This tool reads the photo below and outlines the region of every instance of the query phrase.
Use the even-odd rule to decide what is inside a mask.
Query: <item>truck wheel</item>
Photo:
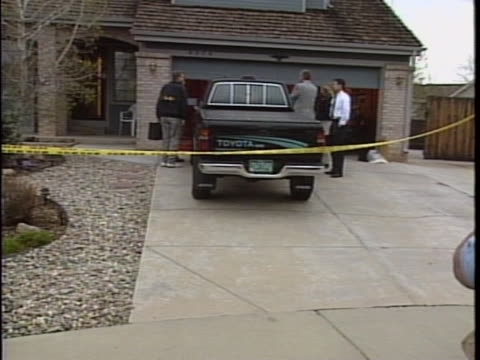
[[[193,160],[192,173],[192,194],[193,198],[198,200],[205,199],[209,198],[211,194],[211,191],[215,189],[216,185],[216,177],[211,175],[204,174],[199,170],[197,157]]]
[[[293,199],[301,201],[306,201],[310,198],[314,188],[314,177],[295,177],[290,179],[290,192]]]

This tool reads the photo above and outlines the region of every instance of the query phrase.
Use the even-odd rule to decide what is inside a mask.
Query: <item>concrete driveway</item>
[[[474,164],[423,160],[414,156],[408,164],[370,164],[348,159],[345,178],[333,179],[325,175],[317,177],[315,196],[306,203],[289,200],[287,182],[246,183],[235,179],[220,180],[218,192],[211,200],[197,201],[190,196],[190,166],[180,169],[158,169],[145,245],[135,292],[130,325],[9,340],[7,344],[8,359],[105,359],[233,359],[418,360],[465,359],[460,342],[473,328],[473,292],[459,285],[452,275],[452,251],[474,227]]]
[[[209,200],[197,201],[190,196],[190,167],[179,169],[159,169],[153,198],[145,247],[134,299],[135,308],[131,316],[132,323],[171,319],[242,314],[257,312],[290,312],[304,310],[381,307],[403,305],[472,305],[473,294],[457,283],[452,274],[452,251],[464,236],[473,229],[473,164],[417,161],[412,164],[369,164],[352,161],[348,162],[345,178],[333,179],[325,175],[317,178],[315,196],[308,202],[293,202],[288,196],[288,181],[247,183],[239,179],[221,179],[216,196]]]

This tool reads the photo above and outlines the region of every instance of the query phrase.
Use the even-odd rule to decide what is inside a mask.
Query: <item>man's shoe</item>
[[[334,178],[339,178],[344,176],[341,174],[332,174],[331,177]]]
[[[175,160],[176,163],[183,163],[186,161],[184,159],[177,157]]]
[[[326,171],[325,174],[330,175],[336,174],[332,171]]]
[[[161,161],[160,166],[163,167],[167,167],[167,162],[165,161]]]

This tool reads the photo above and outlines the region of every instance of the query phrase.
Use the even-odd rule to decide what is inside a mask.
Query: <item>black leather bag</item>
[[[159,122],[153,122],[149,124],[148,139],[151,140],[162,140],[162,130],[161,123]]]

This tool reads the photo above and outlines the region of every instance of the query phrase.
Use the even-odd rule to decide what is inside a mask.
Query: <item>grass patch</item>
[[[3,255],[8,255],[13,254],[24,251],[31,248],[34,248],[48,244],[55,240],[55,235],[49,231],[43,230],[38,231],[31,231],[16,235],[7,237],[2,241],[2,249]]]

